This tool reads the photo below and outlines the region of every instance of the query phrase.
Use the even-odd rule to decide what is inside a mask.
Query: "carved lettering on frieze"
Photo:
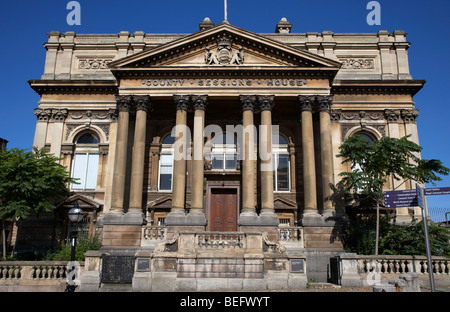
[[[307,85],[307,80],[301,79],[291,79],[287,78],[281,79],[248,79],[240,78],[236,79],[222,78],[216,78],[214,79],[145,79],[141,80],[141,85],[149,87],[169,88],[180,87],[216,87],[220,88],[249,87],[299,87]]]

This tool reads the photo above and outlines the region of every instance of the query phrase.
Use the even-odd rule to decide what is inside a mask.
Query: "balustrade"
[[[361,273],[376,272],[382,274],[399,274],[411,272],[416,272],[419,274],[429,274],[428,263],[426,257],[422,256],[358,256],[358,266]],[[449,264],[450,260],[448,258],[440,257],[433,257],[433,271],[435,275],[449,275],[450,271]]]
[[[0,285],[42,285],[43,282],[46,285],[56,285],[54,286],[64,285],[66,282],[68,271],[68,261],[4,261],[0,263]],[[77,266],[79,265],[80,272],[84,266],[84,262],[77,262]]]
[[[196,245],[201,249],[231,249],[229,248],[240,249],[245,248],[244,244],[245,242],[245,234],[241,232],[205,232],[203,233],[198,233],[196,236]]]

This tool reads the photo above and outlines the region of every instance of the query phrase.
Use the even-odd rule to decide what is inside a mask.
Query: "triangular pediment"
[[[210,29],[197,32],[177,40],[172,41],[155,48],[134,54],[110,63],[109,65],[113,72],[128,69],[183,68],[198,68],[207,69],[228,68],[232,69],[247,68],[295,68],[312,69],[317,68],[339,69],[341,63],[290,46],[229,24],[223,23]]]

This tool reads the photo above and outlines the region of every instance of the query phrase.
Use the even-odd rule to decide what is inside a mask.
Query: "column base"
[[[204,213],[197,213],[193,214],[191,213],[187,214],[183,213],[172,213],[172,212],[167,215],[166,220],[167,233],[170,235],[176,232],[185,231],[187,230],[192,231],[205,231],[207,221]]]
[[[109,213],[104,216],[102,220],[103,228],[103,235],[102,246],[107,247],[139,247],[141,243],[141,235],[142,227],[145,223],[144,215],[141,213],[135,213],[132,212],[128,213]]]
[[[279,220],[276,214],[254,215],[240,215],[238,222],[239,230],[243,232],[256,232],[260,233],[267,232],[270,240],[275,240],[276,242],[279,238],[279,234],[278,230]]]
[[[304,240],[305,248],[317,248],[322,249],[343,250],[343,242],[342,240],[343,232],[347,224],[347,218],[343,215],[338,215],[334,213],[328,213],[321,215],[316,213],[314,214],[307,214],[303,216],[302,223],[304,234]]]

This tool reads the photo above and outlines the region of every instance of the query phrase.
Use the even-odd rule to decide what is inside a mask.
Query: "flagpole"
[[[224,0],[224,22],[228,22],[227,17],[227,0]]]

